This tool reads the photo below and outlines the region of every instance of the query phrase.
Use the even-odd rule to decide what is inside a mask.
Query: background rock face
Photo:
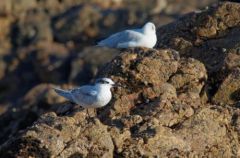
[[[180,52],[180,56],[185,57],[191,57],[199,60],[205,65],[208,72],[209,83],[207,86],[212,89],[209,93],[216,93],[214,101],[216,103],[232,104],[237,102],[236,98],[234,103],[231,94],[239,89],[239,85],[234,85],[238,83],[235,79],[237,75],[230,75],[231,73],[238,74],[237,70],[239,66],[239,45],[240,39],[238,35],[239,33],[239,24],[240,8],[238,3],[224,3],[217,6],[213,6],[209,9],[205,10],[200,13],[190,14],[175,23],[170,24],[165,26],[158,30],[158,47],[169,47],[177,50]],[[223,84],[219,90],[218,92],[218,88],[221,83]],[[215,95],[210,94],[210,98]],[[227,84],[228,88],[223,85]],[[227,80],[228,75],[228,82],[223,80]],[[225,93],[220,96],[219,95],[222,93]],[[226,87],[223,91],[223,87]]]
[[[0,121],[0,157],[137,157],[239,157],[240,119],[240,61],[240,3],[224,2],[205,7],[216,1],[206,0],[202,1],[178,0],[127,1],[123,0],[117,1],[110,0],[104,1],[93,0],[89,2],[78,0],[61,1],[57,0],[47,1],[43,0],[29,1],[1,0],[0,5]],[[109,77],[123,86],[113,89],[113,98],[109,104],[103,108],[86,110],[65,100],[54,92],[52,87],[57,86],[68,89],[88,82],[98,77]],[[118,49],[100,48],[94,46],[96,42],[114,32],[130,27],[139,27],[147,21],[153,21],[157,27],[158,42],[154,49],[140,48]]]

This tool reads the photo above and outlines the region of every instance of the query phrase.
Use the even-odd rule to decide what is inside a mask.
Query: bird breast
[[[97,97],[97,102],[98,106],[97,104],[98,107],[102,107],[108,104],[110,101],[112,97],[112,95],[110,89],[111,88],[101,88],[101,89],[98,96]]]
[[[146,36],[146,37],[142,39],[144,40],[140,43],[142,43],[146,46],[144,47],[153,48],[154,47],[157,41],[157,39],[156,34],[149,34],[144,36]]]

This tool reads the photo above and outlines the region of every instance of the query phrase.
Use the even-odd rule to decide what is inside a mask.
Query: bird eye
[[[99,83],[104,84],[109,84],[109,82],[104,80],[100,80]]]

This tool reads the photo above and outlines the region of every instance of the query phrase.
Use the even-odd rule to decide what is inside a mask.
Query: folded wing
[[[82,86],[82,87],[71,90],[71,93],[75,102],[81,105],[82,106],[86,106],[84,105],[88,106],[92,105],[95,101],[97,96],[97,90],[92,86],[88,86],[88,85],[86,86]]]
[[[138,30],[127,30],[114,34],[107,38],[103,40],[98,43],[98,46],[103,46],[115,48],[117,47],[119,43],[134,42],[140,40],[142,37],[143,39],[143,34]]]

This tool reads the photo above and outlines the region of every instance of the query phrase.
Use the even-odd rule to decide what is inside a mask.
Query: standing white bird
[[[94,85],[86,85],[70,90],[64,90],[56,88],[54,88],[56,93],[61,96],[71,101],[72,102],[77,104],[83,107],[84,108],[97,108],[102,107],[108,104],[110,101],[112,97],[112,94],[110,90],[115,84],[111,79],[107,78],[99,78],[101,79],[97,79]]]
[[[139,29],[127,30],[116,33],[105,39],[99,42],[98,42],[97,46],[104,46],[114,48],[121,48],[138,47],[142,47],[153,48],[155,45],[157,41],[156,30],[156,28],[154,24],[150,22],[147,22],[143,27]]]

